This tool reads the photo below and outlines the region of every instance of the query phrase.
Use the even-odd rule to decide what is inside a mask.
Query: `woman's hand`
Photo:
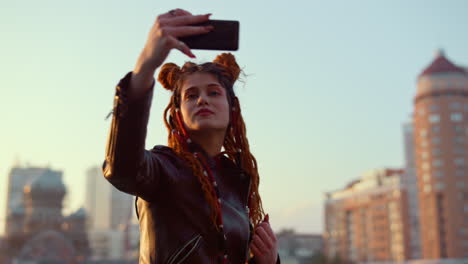
[[[133,72],[131,87],[132,88],[130,93],[131,97],[137,97],[145,93],[146,90],[150,88],[153,81],[154,74],[157,68],[163,64],[171,49],[177,49],[188,56],[193,58],[195,57],[187,45],[177,39],[180,37],[203,34],[210,32],[214,28],[211,26],[191,26],[194,24],[208,21],[211,14],[201,15],[193,15],[189,12],[181,9],[175,9],[158,16],[148,35],[146,43],[139,57]]]
[[[159,15],[156,20],[149,33],[147,41],[139,59],[137,66],[144,67],[151,69],[156,69],[162,64],[168,55],[171,49],[177,49],[191,58],[195,57],[187,45],[176,38],[180,37],[203,34],[210,32],[213,29],[212,26],[191,26],[194,24],[208,21],[211,14],[201,15],[193,15],[189,12],[181,9],[170,10],[168,13]]]
[[[250,247],[251,251],[253,252],[256,263],[263,264],[275,264],[277,261],[277,246],[277,239],[274,233],[271,228],[269,221],[269,217],[267,213],[263,222],[258,225],[255,231]]]

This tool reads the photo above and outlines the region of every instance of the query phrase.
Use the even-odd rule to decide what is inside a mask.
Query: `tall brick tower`
[[[443,52],[439,51],[430,65],[417,78],[417,91],[414,101],[414,133],[416,168],[419,193],[422,257],[430,259],[449,258],[461,258],[468,257],[468,114],[468,69],[456,65],[446,58]]]

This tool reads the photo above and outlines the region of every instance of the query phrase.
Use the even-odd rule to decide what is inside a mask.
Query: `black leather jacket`
[[[137,196],[137,212],[140,224],[140,264],[165,263],[215,263],[221,251],[219,241],[220,237],[209,217],[210,211],[197,178],[183,160],[173,152],[171,148],[159,145],[150,150],[145,150],[145,140],[153,89],[144,98],[129,102],[126,95],[132,73],[128,73],[118,84],[114,100],[113,116],[106,151],[103,173],[107,180],[119,190]],[[220,191],[224,228],[227,240],[229,263],[241,264],[246,262],[255,263],[255,259],[249,259],[248,250],[251,237],[251,226],[246,212],[247,198],[250,186],[250,177],[223,155],[209,159],[209,165],[213,171]],[[197,151],[204,153],[199,147]]]

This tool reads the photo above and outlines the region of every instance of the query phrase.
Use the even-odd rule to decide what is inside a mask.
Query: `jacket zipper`
[[[109,132],[106,151],[106,159],[107,163],[106,170],[110,169],[110,173],[114,173],[115,169],[114,167],[115,165],[115,147],[116,149],[118,131],[120,120],[118,117],[119,112],[118,107],[119,96],[118,95],[114,96],[113,116],[111,128]]]
[[[198,246],[202,238],[202,236],[200,235],[198,235],[191,239],[178,250],[170,257],[167,263],[170,264],[179,264],[183,262]],[[183,250],[184,251],[192,242],[194,244],[190,249],[179,261],[175,262],[175,261],[179,256]]]

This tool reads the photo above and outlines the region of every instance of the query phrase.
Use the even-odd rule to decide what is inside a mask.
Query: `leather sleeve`
[[[117,84],[114,100],[111,125],[106,148],[105,160],[102,167],[104,176],[108,181],[118,189],[124,192],[150,200],[154,192],[163,171],[160,158],[155,153],[145,150],[145,142],[154,86],[154,82],[147,95],[133,101],[129,101],[127,94],[132,73],[130,72]]]

